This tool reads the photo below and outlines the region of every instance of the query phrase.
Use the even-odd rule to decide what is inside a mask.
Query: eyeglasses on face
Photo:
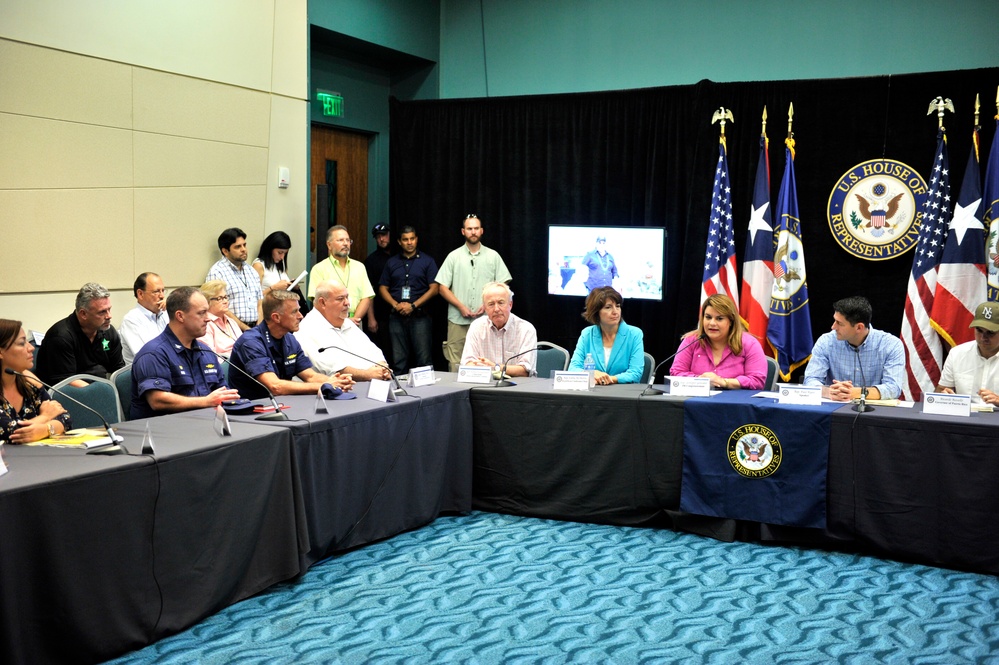
[[[222,295],[220,296],[213,297],[208,300],[212,301],[228,301],[230,296],[226,295]]]

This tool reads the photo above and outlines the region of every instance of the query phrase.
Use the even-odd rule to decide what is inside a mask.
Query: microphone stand
[[[128,452],[118,445],[124,442],[124,438],[114,432],[110,425],[103,415],[92,407],[64,392],[34,377],[30,377],[22,373],[16,371],[10,368],[5,368],[5,372],[10,375],[19,376],[29,381],[36,381],[46,388],[47,390],[66,398],[96,415],[101,421],[107,434],[111,441],[109,444],[94,447],[89,449],[87,453],[91,453],[118,454],[122,452]],[[118,446],[117,451],[113,448]]]
[[[397,396],[408,396],[407,391],[402,388],[394,372],[386,363],[372,360],[336,345],[321,347],[316,352],[321,353],[331,349],[338,350],[383,368],[387,370],[394,385],[393,393]]]
[[[664,394],[664,391],[658,389],[652,388],[657,371],[666,363],[672,359],[682,351],[705,338],[705,333],[699,335],[694,337],[685,345],[681,345],[678,350],[657,365],[653,370],[650,376],[646,389],[639,396],[648,396]]]
[[[234,369],[254,382],[266,391],[274,409],[274,413],[257,416],[254,420],[267,421],[288,421],[289,417],[281,409],[273,393],[261,382],[257,378],[235,365],[232,361],[219,354],[212,349],[198,347],[198,351],[211,353],[224,363],[228,361],[230,369]]]
[[[504,378],[507,366],[509,361],[527,353],[538,350],[538,346],[536,344],[534,347],[508,357],[504,362],[501,369],[500,374],[496,381],[495,387],[511,387],[517,384]]]
[[[870,412],[875,410],[875,408],[866,404],[866,400],[868,391],[867,383],[859,353],[859,347],[852,347],[857,355],[856,356],[858,366],[859,366],[862,377],[863,386],[862,386],[858,403],[852,407],[853,411],[860,413]]]

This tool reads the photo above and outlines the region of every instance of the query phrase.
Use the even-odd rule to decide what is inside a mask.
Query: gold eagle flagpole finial
[[[761,136],[766,137],[767,113],[767,108],[765,104],[762,114],[762,121]]]
[[[727,121],[734,123],[734,118],[731,110],[721,106],[717,111],[715,111],[712,117],[712,124],[720,121],[720,135],[724,140],[725,134],[725,125]]]
[[[954,114],[955,110],[953,103],[949,98],[937,97],[931,101],[927,114],[929,115],[936,111],[938,118],[938,128],[942,131],[946,131],[943,122],[945,109],[946,110]]]

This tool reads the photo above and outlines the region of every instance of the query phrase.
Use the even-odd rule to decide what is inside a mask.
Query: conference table
[[[149,644],[280,581],[297,577],[323,557],[429,523],[442,512],[467,512],[471,507],[471,417],[467,387],[444,379],[437,385],[411,389],[394,403],[365,399],[366,386],[358,385],[358,399],[327,401],[328,414],[316,414],[314,396],[283,397],[289,421],[258,421],[252,416],[230,416],[231,436],[216,435],[213,409],[120,423],[114,427],[133,451],[148,433],[155,446],[155,455],[90,456],[77,449],[5,446],[9,471],[0,481],[0,663],[98,662]]]
[[[424,525],[443,513],[476,509],[527,516],[619,525],[678,528],[684,478],[685,414],[690,399],[717,410],[719,420],[738,401],[751,401],[748,390],[705,399],[642,394],[644,386],[616,385],[583,392],[555,391],[551,379],[516,379],[510,388],[456,383],[454,374],[438,373],[439,381],[388,404],[365,398],[366,386],[358,386],[358,399],[326,401],[329,413],[317,413],[315,396],[283,397],[289,421],[260,421],[251,416],[230,416],[232,436],[217,436],[212,409],[117,424],[131,451],[148,434],[155,444],[155,455],[95,456],[73,449],[6,446],[9,472],[0,485],[0,662],[98,662],[149,644],[280,581],[295,578],[324,557]],[[999,536],[989,522],[999,507],[994,481],[999,475],[999,413],[974,413],[968,418],[926,415],[918,404],[912,409],[882,407],[859,416],[847,406],[827,410],[829,422],[824,528],[798,529],[813,543],[870,551],[886,557],[999,575]],[[760,422],[783,417],[773,401],[758,400]]]
[[[682,528],[690,516],[680,510],[683,469],[684,404],[689,400],[710,401],[722,416],[733,400],[750,401],[749,391],[736,391],[710,398],[692,398],[664,395],[641,397],[644,386],[622,385],[596,387],[589,392],[553,391],[551,379],[517,379],[516,387],[476,387],[471,394],[474,440],[474,508],[544,518],[633,526],[638,525]],[[992,528],[992,520],[999,511],[999,413],[973,413],[967,417],[923,414],[921,403],[909,408],[884,406],[858,416],[848,404],[830,411],[826,488],[826,524],[823,529],[764,525],[748,532],[762,538],[870,552],[888,558],[999,575],[999,530]],[[761,421],[780,424],[782,409],[772,399],[757,398]]]

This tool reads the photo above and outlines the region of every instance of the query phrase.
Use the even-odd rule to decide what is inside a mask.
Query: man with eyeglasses
[[[347,289],[351,302],[349,317],[358,327],[365,318],[375,295],[364,263],[349,257],[352,242],[348,230],[343,225],[337,225],[330,228],[327,234],[328,257],[315,265],[310,271],[308,297],[313,300],[316,295],[316,287],[323,282],[334,281],[340,283]]]
[[[449,363],[451,371],[455,371],[460,364],[468,330],[472,322],[483,314],[482,291],[486,284],[493,282],[509,283],[513,278],[499,253],[481,244],[481,237],[484,231],[481,221],[475,213],[466,216],[462,223],[461,233],[465,240],[465,244],[449,253],[437,273],[435,280],[440,286],[439,293],[448,303],[448,324],[447,339],[444,345],[444,354]]]
[[[373,379],[387,380],[391,378],[383,353],[349,317],[350,297],[345,287],[335,282],[322,282],[316,286],[314,307],[303,319],[295,336],[317,371],[331,375],[338,373],[349,376],[356,381],[367,381]]]
[[[856,296],[838,300],[833,306],[834,314],[831,330],[819,337],[814,346],[804,376],[804,385],[823,386],[822,396],[839,402],[857,399],[865,389],[867,399],[896,399],[900,395],[905,376],[905,355],[901,340],[890,334],[871,327],[872,307],[865,297]]]
[[[166,300],[164,283],[158,274],[150,272],[144,272],[137,277],[133,284],[133,292],[138,304],[126,313],[118,330],[122,341],[123,358],[126,364],[131,364],[135,356],[145,344],[159,335],[167,326],[169,319],[166,310]]]
[[[225,401],[239,399],[238,392],[227,387],[220,359],[197,339],[205,334],[208,321],[208,302],[198,289],[184,286],[174,290],[165,301],[169,322],[165,330],[143,347],[135,357],[132,369],[132,400],[130,410],[130,419],[151,417],[168,413],[216,406]]]
[[[974,340],[955,346],[949,353],[945,362],[937,391],[954,394],[971,395],[973,403],[999,404],[999,372],[996,368],[999,361],[999,302],[983,302],[975,309],[975,316],[969,327],[974,329]]]

